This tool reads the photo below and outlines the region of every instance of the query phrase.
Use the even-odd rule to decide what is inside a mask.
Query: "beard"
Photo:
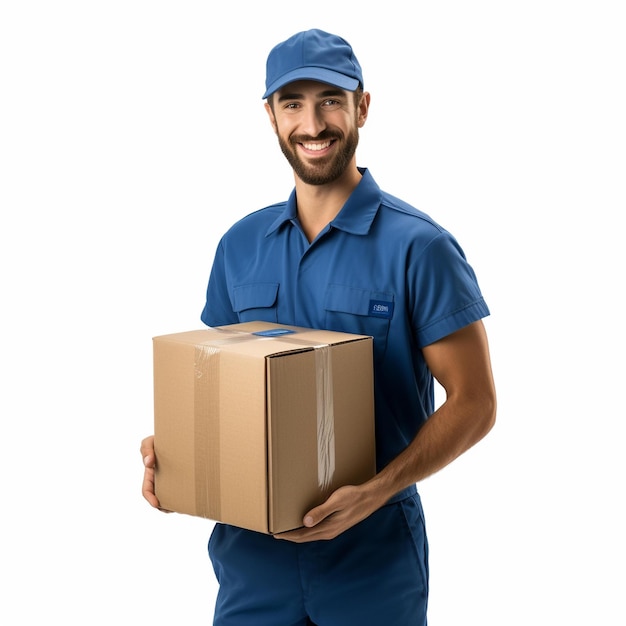
[[[326,157],[316,158],[313,163],[306,163],[297,152],[297,143],[305,143],[309,141],[340,140],[344,137],[340,133],[329,131],[323,131],[315,138],[300,136],[294,136],[285,141],[278,133],[278,140],[281,149],[295,173],[304,183],[312,185],[322,185],[331,183],[340,178],[347,168],[355,154],[359,139],[358,128],[354,127],[345,138],[344,142],[338,152]]]

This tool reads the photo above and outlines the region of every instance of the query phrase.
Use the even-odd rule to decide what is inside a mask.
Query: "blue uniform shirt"
[[[361,169],[362,179],[336,218],[310,244],[298,224],[295,189],[287,201],[264,208],[245,217],[232,226],[219,243],[209,281],[206,303],[200,319],[210,327],[255,320],[368,335],[374,337],[374,365],[377,461],[379,471],[405,448],[434,409],[434,383],[421,352],[421,348],[489,314],[473,272],[456,240],[428,216],[380,189],[367,169]]]

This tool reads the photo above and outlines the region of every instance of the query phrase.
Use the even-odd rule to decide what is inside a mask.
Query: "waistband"
[[[396,503],[409,497],[411,497],[417,493],[417,488],[415,484],[413,484],[400,491],[387,501],[386,505]]]

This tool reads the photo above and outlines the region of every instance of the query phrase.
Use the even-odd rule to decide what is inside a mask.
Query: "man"
[[[360,129],[367,119],[371,94],[365,93],[361,68],[349,44],[341,38],[316,29],[297,34],[273,48],[267,60],[265,107],[280,146],[294,171],[295,187],[288,201],[264,208],[240,220],[221,239],[212,268],[202,319],[209,327],[254,320],[372,335],[374,342],[377,475],[365,484],[342,487],[304,517],[302,528],[273,537],[217,523],[209,542],[209,552],[219,584],[214,624],[218,626],[382,626],[425,625],[428,590],[428,549],[422,510],[415,484],[447,465],[486,435],[494,423],[496,402],[487,340],[482,320],[489,313],[472,270],[456,240],[429,217],[380,189],[367,169],[357,167],[355,153]],[[144,495],[153,506],[159,507],[153,490],[154,459],[153,436],[141,442],[145,466]],[[433,376],[446,390],[446,401],[434,411]]]

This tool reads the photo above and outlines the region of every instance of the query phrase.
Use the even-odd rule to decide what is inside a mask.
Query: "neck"
[[[317,236],[337,215],[361,179],[361,174],[354,164],[347,169],[339,179],[324,185],[312,185],[305,183],[295,175],[295,181],[297,204],[297,212],[299,221],[309,242],[313,241]]]

